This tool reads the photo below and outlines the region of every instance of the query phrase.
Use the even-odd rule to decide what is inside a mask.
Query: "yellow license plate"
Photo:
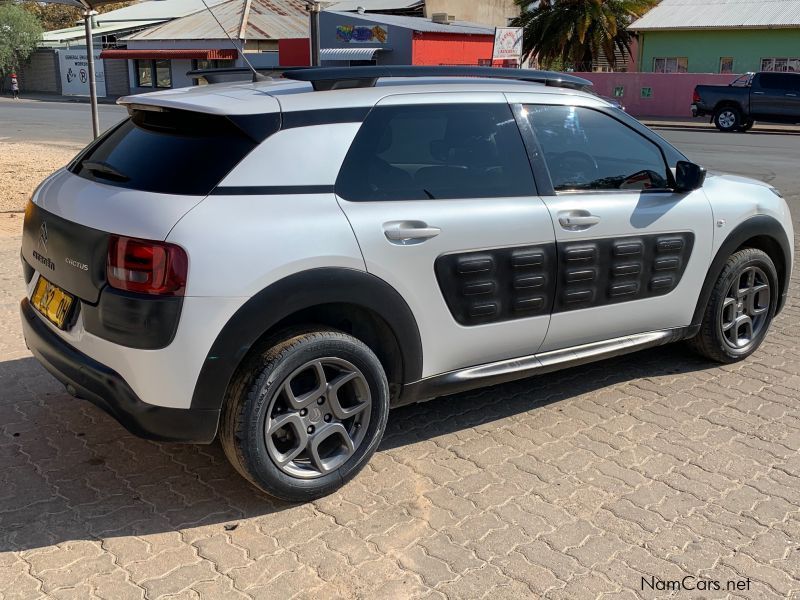
[[[32,305],[49,320],[58,327],[63,329],[67,316],[68,316],[74,300],[73,296],[63,290],[43,277],[39,277],[31,299]]]

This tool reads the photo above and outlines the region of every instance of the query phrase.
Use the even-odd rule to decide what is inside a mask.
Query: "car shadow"
[[[259,492],[232,468],[218,442],[207,446],[150,442],[134,437],[109,416],[88,402],[72,398],[32,357],[0,362],[0,552],[29,550],[73,540],[152,534],[221,523],[234,528],[238,521],[281,511],[293,506]],[[392,411],[380,452],[500,420],[634,378],[663,376],[706,369],[714,365],[693,356],[678,344],[472,392],[446,397]]]

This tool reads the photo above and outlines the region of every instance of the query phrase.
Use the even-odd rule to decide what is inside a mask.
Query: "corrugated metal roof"
[[[480,24],[463,21],[452,21],[448,24],[436,23],[427,18],[395,15],[377,14],[373,13],[365,14],[337,11],[326,11],[348,20],[357,19],[367,21],[373,24],[383,24],[401,27],[421,32],[490,35],[494,35],[494,29]]]
[[[85,40],[85,27],[82,25],[73,27],[44,32],[42,36],[42,43],[47,44],[79,40]],[[100,24],[93,28],[93,37],[99,36],[111,33],[122,32],[140,27],[145,27],[161,21],[130,21],[132,22]]]
[[[201,0],[148,0],[143,2],[138,2],[129,6],[98,15],[97,20],[102,23],[107,22],[146,20],[160,21],[178,18],[188,15],[205,8]],[[225,0],[205,0],[210,7]]]
[[[708,29],[727,28],[775,28],[800,27],[800,0],[662,0],[661,3],[631,25],[630,29],[638,31],[657,30]]]
[[[195,13],[129,36],[125,40],[188,40],[223,39],[227,37],[214,17],[218,19],[227,34],[234,39],[257,40],[271,40],[309,37],[309,20],[303,0],[227,0],[211,8],[212,15],[209,11],[204,9]],[[246,13],[246,22],[243,28],[243,17]]]
[[[368,11],[405,10],[424,6],[424,0],[339,0],[341,1],[323,2],[323,9],[331,11],[356,11],[361,7]]]

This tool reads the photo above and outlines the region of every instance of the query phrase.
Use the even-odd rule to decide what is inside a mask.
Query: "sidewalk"
[[[688,118],[650,117],[635,117],[644,124],[651,128],[685,130],[703,130],[716,131],[715,126],[710,121],[708,117]],[[757,122],[751,131],[757,132],[780,133],[800,133],[800,126]]]
[[[69,96],[52,93],[34,92],[25,92],[23,89],[20,93],[20,100],[30,100],[42,102],[59,102],[82,103],[89,103],[89,97],[75,96]],[[116,104],[117,96],[112,97],[98,97],[98,104]],[[0,95],[0,100],[12,100],[10,91]]]

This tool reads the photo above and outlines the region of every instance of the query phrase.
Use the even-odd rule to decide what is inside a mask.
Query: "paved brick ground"
[[[254,492],[227,464],[219,447],[168,445],[139,441],[90,404],[69,398],[26,352],[18,326],[17,305],[21,292],[17,236],[0,236],[0,598],[266,598],[554,598],[662,598],[670,592],[642,589],[642,576],[671,580],[687,575],[721,581],[722,591],[677,593],[676,597],[725,598],[727,580],[749,582],[749,589],[735,592],[740,598],[800,598],[800,344],[796,331],[800,316],[797,300],[776,322],[764,348],[745,363],[720,368],[685,353],[679,345],[393,412],[385,442],[365,471],[338,494],[312,504],[291,507]],[[791,293],[798,298],[798,278]]]

